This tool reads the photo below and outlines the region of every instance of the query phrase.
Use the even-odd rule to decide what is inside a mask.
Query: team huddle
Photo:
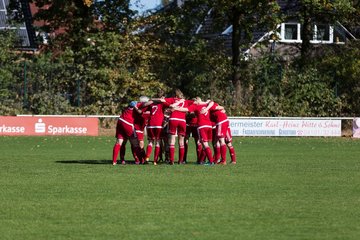
[[[140,97],[140,102],[131,101],[127,107],[123,110],[117,122],[116,131],[116,142],[113,148],[113,165],[117,165],[117,161],[119,154],[121,164],[126,164],[125,159],[126,143],[130,141],[132,153],[136,164],[145,164],[149,163],[153,151],[153,164],[156,165],[160,162],[163,161],[172,165],[175,163],[175,149],[176,137],[178,137],[178,155],[177,164],[183,164],[187,162],[187,155],[190,135],[194,138],[196,150],[197,163],[210,165],[219,164],[225,165],[228,149],[230,154],[232,164],[236,164],[236,160],[235,151],[232,145],[232,140],[231,133],[227,116],[223,107],[211,100],[203,101],[200,97],[190,100],[185,99],[180,90],[175,90],[175,97],[167,98],[163,97],[163,92],[158,93],[159,98]],[[147,131],[148,144],[145,149],[144,142],[144,131]],[[212,142],[213,149],[210,147],[209,142]]]

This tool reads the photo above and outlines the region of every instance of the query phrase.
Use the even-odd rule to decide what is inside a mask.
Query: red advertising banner
[[[74,117],[37,117],[33,116],[29,117],[1,116],[0,117],[0,135],[7,136],[17,136],[21,135],[36,136],[52,135],[51,136],[67,135],[84,136],[98,136],[98,118]]]

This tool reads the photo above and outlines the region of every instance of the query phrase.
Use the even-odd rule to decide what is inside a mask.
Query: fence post
[[[27,106],[27,69],[26,60],[24,60],[24,94],[23,107],[26,108]]]

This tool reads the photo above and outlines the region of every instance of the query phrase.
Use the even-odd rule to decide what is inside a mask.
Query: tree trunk
[[[233,28],[232,35],[232,60],[233,74],[232,83],[235,89],[234,96],[234,107],[237,108],[241,105],[242,101],[242,94],[241,96],[242,90],[241,78],[240,67],[240,47],[241,33],[240,24],[241,14],[239,10],[235,8],[233,8],[232,19],[232,24]]]
[[[302,65],[306,65],[307,62],[309,58],[309,55],[311,51],[311,44],[310,42],[313,38],[312,24],[311,13],[310,9],[309,9],[304,4],[303,9],[303,20],[301,32],[302,41],[301,48],[301,61]]]

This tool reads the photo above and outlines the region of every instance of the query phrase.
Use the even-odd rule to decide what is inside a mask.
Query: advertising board
[[[64,135],[87,136],[98,136],[98,118],[74,117],[28,117],[2,116],[0,119],[0,135],[7,136],[25,135],[34,136],[38,136],[49,135],[53,136]]]
[[[325,120],[321,119],[317,120],[297,119],[245,119],[229,118],[230,124],[231,132],[233,136],[285,136],[287,137],[292,136],[296,137],[307,136],[323,136],[327,137],[332,136],[341,136],[341,120]]]

